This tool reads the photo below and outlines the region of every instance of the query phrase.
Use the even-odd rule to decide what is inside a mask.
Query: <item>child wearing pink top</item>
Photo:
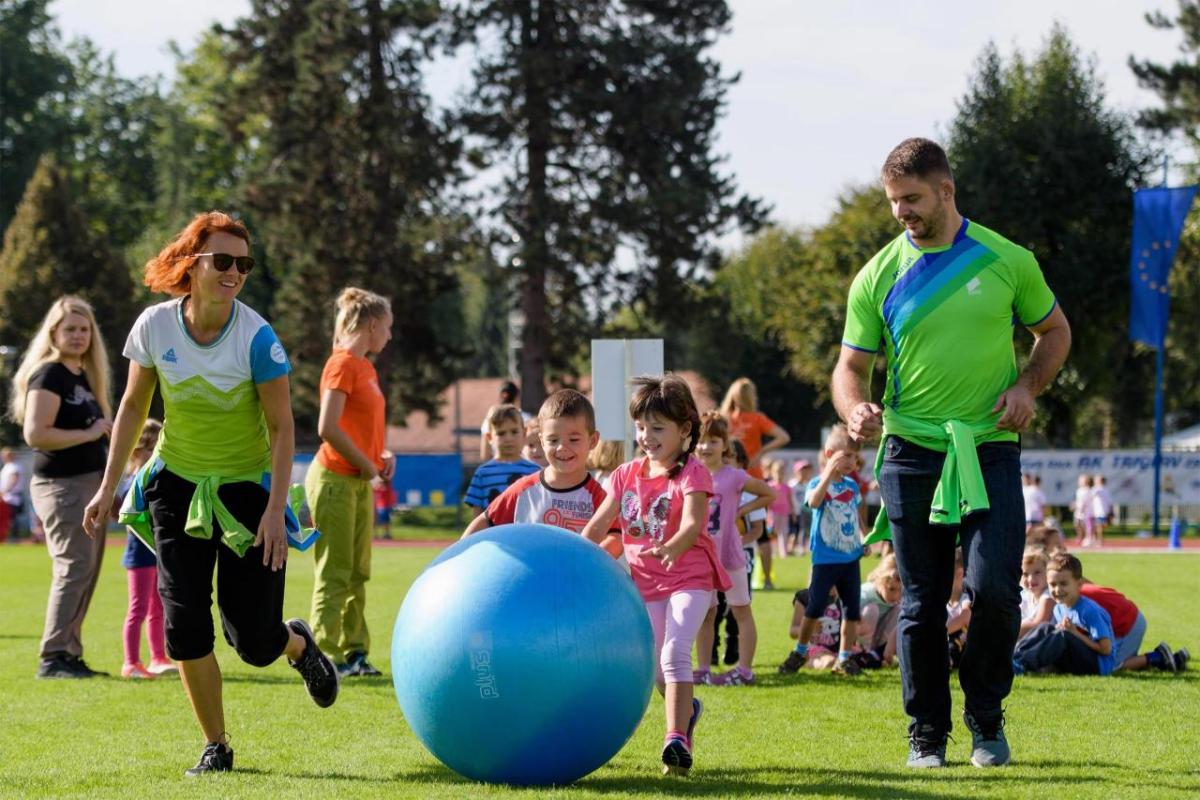
[[[693,694],[691,653],[693,642],[717,591],[730,589],[730,579],[717,555],[715,543],[706,528],[708,499],[714,490],[709,472],[690,455],[695,448],[700,419],[689,388],[681,378],[670,376],[636,378],[630,407],[638,444],[646,456],[621,465],[610,476],[610,491],[582,533],[599,545],[614,521],[619,519],[624,550],[635,584],[644,600],[650,618],[659,665],[655,680],[666,701],[666,731],[661,757],[664,774],[686,775],[692,766],[695,728],[703,707]]]
[[[768,477],[767,485],[774,494],[774,499],[768,507],[768,542],[759,548],[768,552],[763,564],[765,580],[764,589],[774,589],[774,576],[770,558],[772,543],[775,549],[774,554],[780,558],[787,556],[787,539],[789,531],[790,520],[795,511],[792,504],[792,494],[785,482],[785,466],[782,460],[772,460],[765,469]]]
[[[711,677],[707,665],[712,648],[717,607],[715,599],[697,638],[700,668],[694,677],[695,681],[717,685],[742,685],[754,683],[752,664],[757,642],[757,632],[751,608],[750,586],[744,544],[754,545],[752,534],[745,541],[735,525],[737,518],[768,505],[774,497],[765,482],[752,477],[746,471],[724,464],[724,458],[730,447],[728,423],[719,412],[708,412],[701,418],[697,457],[712,476],[713,494],[709,501],[708,530],[715,540],[722,565],[730,576],[732,586],[726,593],[726,602],[737,625],[739,658],[737,666],[720,676]],[[741,504],[742,492],[755,496],[751,501]]]

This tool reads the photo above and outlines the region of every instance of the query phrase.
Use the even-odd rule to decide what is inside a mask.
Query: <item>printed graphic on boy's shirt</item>
[[[835,551],[847,553],[855,551],[859,546],[858,528],[859,518],[853,502],[855,496],[852,489],[846,488],[835,494],[827,494],[826,501],[820,515],[819,531],[823,543]]]

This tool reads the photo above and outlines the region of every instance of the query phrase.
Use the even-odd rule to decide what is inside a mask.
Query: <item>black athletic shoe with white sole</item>
[[[185,777],[197,777],[211,773],[231,771],[233,766],[233,751],[226,743],[214,742],[206,745],[196,766],[185,771]]]
[[[320,650],[316,643],[310,626],[303,620],[295,618],[286,623],[290,630],[306,640],[306,648],[298,661],[289,660],[289,664],[300,673],[304,680],[309,695],[319,707],[326,708],[334,703],[338,694],[340,683],[340,676],[332,661]]]

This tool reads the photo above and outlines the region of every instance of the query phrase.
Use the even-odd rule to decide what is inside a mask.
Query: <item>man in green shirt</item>
[[[890,152],[880,176],[893,214],[905,230],[865,265],[851,284],[841,354],[832,377],[833,402],[855,440],[864,441],[883,435],[879,483],[903,585],[898,641],[905,711],[911,716],[909,766],[943,767],[947,737],[951,729],[946,610],[954,576],[955,548],[961,542],[966,570],[964,586],[972,600],[972,618],[959,674],[965,697],[964,719],[973,736],[972,763],[980,767],[1008,763],[1002,704],[1013,684],[1012,655],[1019,627],[1019,584],[1025,525],[1020,479],[1020,434],[1035,416],[1034,398],[1055,377],[1070,349],[1070,329],[1031,252],[962,216],[956,208],[953,175],[942,147],[927,139],[907,139]],[[887,360],[887,385],[881,404],[870,401],[869,386],[874,359],[882,350]],[[1014,325],[1023,324],[1036,338],[1025,369],[1018,371],[1013,342]]]

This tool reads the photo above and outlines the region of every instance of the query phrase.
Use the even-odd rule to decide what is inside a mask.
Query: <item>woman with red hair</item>
[[[144,423],[155,388],[161,389],[165,410],[163,427],[153,456],[135,477],[119,517],[156,551],[168,655],[178,663],[181,679],[207,743],[199,762],[187,775],[230,770],[234,761],[224,722],[220,669],[215,658],[211,598],[214,568],[224,637],[245,662],[264,668],[284,654],[303,677],[311,698],[321,707],[332,705],[338,693],[338,677],[332,663],[318,648],[307,623],[298,619],[283,621],[284,572],[289,532],[300,528],[286,503],[294,444],[286,352],[268,322],[237,298],[256,262],[249,254],[250,236],[242,222],[215,210],[198,216],[145,267],[145,282],[152,290],[173,295],[173,299],[147,308],[136,321],[123,349],[130,361],[129,378],[116,418],[104,477],[84,516],[85,528],[94,536],[102,535],[119,480]]]

